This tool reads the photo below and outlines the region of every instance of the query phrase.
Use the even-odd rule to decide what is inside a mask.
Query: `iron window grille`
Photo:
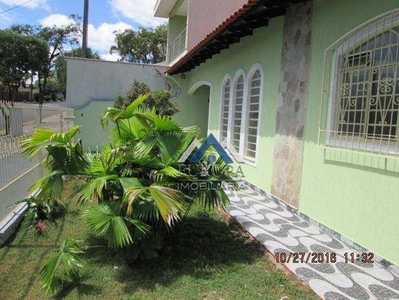
[[[325,57],[325,66],[322,105],[319,132],[319,145],[323,147],[330,147],[358,152],[368,153],[380,156],[399,156],[399,120],[398,116],[399,108],[399,9],[373,19],[350,32],[326,50]]]

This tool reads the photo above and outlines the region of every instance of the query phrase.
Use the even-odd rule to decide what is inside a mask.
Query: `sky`
[[[166,19],[152,17],[156,0],[89,0],[88,46],[100,55],[102,59],[115,61],[119,58],[117,54],[109,55],[109,50],[111,45],[115,44],[115,36],[114,31],[123,31],[128,28],[133,29],[137,29],[140,27],[153,27],[166,22]],[[60,26],[68,24],[72,21],[67,17],[72,14],[83,16],[84,0],[0,0],[0,29],[5,29],[14,24],[24,24],[50,26],[56,25]]]

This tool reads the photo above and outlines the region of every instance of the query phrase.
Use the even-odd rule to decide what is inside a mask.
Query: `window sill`
[[[387,140],[379,139],[372,140],[354,136],[341,136],[329,137],[327,136],[324,144],[318,144],[322,147],[348,151],[356,153],[368,154],[382,157],[399,158],[399,140],[395,141],[391,141]]]
[[[245,157],[245,156],[242,158],[244,163],[248,165],[250,165],[254,167],[257,167],[257,163],[256,159],[249,157]]]

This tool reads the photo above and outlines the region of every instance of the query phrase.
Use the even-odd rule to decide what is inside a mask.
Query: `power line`
[[[18,5],[16,5],[8,9],[0,11],[0,14],[4,14],[19,7],[20,7],[33,1],[37,1],[35,0],[29,0],[25,2]]]

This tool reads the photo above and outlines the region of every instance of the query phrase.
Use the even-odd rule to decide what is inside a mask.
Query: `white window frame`
[[[259,151],[260,129],[261,121],[262,103],[263,95],[264,77],[264,73],[263,69],[261,65],[256,62],[251,68],[247,76],[247,80],[246,89],[247,90],[246,95],[245,115],[243,124],[246,126],[242,126],[244,129],[243,139],[244,141],[244,145],[242,153],[244,161],[245,159],[249,163],[255,165],[257,164]],[[251,99],[251,92],[252,80],[254,75],[258,70],[260,74],[259,97],[258,118],[257,122],[256,143],[255,158],[245,156],[247,148],[247,144],[246,144],[249,133],[248,134],[249,128],[249,112],[250,106],[249,106]]]
[[[336,102],[341,100],[338,89],[340,77],[335,75],[340,71],[340,66],[343,56],[350,53],[357,47],[371,40],[380,34],[390,29],[399,26],[399,8],[392,11],[372,19],[354,29],[336,42],[326,50],[325,63],[325,70],[329,70],[328,64],[331,64],[330,74],[324,73],[325,78],[330,78],[329,82],[325,80],[324,83],[323,93],[328,93],[328,101],[327,116],[325,126],[324,139],[320,137],[323,135],[323,128],[322,115],[319,133],[319,146],[330,147],[357,152],[368,152],[375,155],[381,156],[392,155],[399,156],[399,126],[397,126],[396,135],[396,141],[393,139],[373,138],[347,133],[345,137],[339,135],[337,130],[337,115],[339,112],[339,103]],[[362,55],[364,51],[358,51],[351,54],[353,56]],[[377,49],[369,49],[366,51],[371,53]],[[328,55],[329,51],[333,53],[329,60]],[[367,125],[368,122],[364,120],[363,124]],[[365,97],[372,97],[369,94]]]
[[[239,69],[236,73],[233,79],[232,84],[232,98],[230,110],[231,121],[229,126],[230,132],[228,137],[228,141],[232,146],[235,149],[233,142],[235,115],[237,84],[240,77],[242,76],[243,82],[242,108],[241,113],[240,138],[239,141],[238,152],[236,148],[236,150],[239,154],[242,159],[242,151],[244,144],[243,133],[244,135],[244,129],[242,125],[244,119],[246,108],[246,100],[245,102],[247,89],[246,82],[246,75],[243,69]]]
[[[223,142],[226,138],[228,143],[229,141],[230,132],[231,118],[231,108],[233,88],[233,81],[230,74],[226,74],[223,79],[222,83],[221,92],[221,105],[220,112],[221,110],[220,126],[219,124],[220,132],[220,141]],[[227,128],[226,137],[225,139],[222,135],[223,129],[224,108],[225,94],[225,88],[227,81],[230,81],[229,95],[228,112],[228,117]]]

